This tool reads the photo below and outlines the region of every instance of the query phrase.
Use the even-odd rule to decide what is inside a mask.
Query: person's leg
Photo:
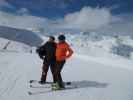
[[[61,61],[56,63],[57,69],[57,73],[56,71],[57,75],[57,81],[59,85],[61,88],[65,88],[65,86],[64,86],[61,74],[61,72],[65,63],[65,61]]]
[[[56,77],[57,76],[53,73],[55,73],[56,61],[52,61],[50,64],[50,68],[52,73],[53,81],[53,83],[56,83],[57,82]]]
[[[49,66],[48,62],[44,60],[43,66],[42,69],[42,74],[40,83],[45,83],[46,81],[47,74],[49,67]]]

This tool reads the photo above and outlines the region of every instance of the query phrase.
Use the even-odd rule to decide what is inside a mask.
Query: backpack
[[[45,50],[44,46],[41,46],[37,48],[36,51],[41,59],[43,59],[43,55],[44,57],[46,53]]]

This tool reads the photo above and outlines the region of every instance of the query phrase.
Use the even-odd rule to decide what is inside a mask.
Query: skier
[[[56,59],[55,55],[56,47],[55,38],[53,36],[49,36],[49,40],[43,45],[36,50],[39,55],[42,60],[43,58],[43,62],[42,71],[41,80],[38,82],[41,84],[45,84],[46,82],[47,73],[49,68],[49,65],[52,73],[53,78],[53,82],[55,82],[54,69],[55,64],[56,60],[54,59]]]
[[[64,89],[65,87],[63,83],[62,77],[61,76],[61,72],[64,65],[66,61],[66,59],[67,59],[72,56],[73,52],[73,51],[65,40],[65,36],[63,35],[59,35],[58,38],[59,42],[57,43],[56,50],[56,55],[55,53],[56,58],[56,62],[55,71],[54,69],[55,73],[54,71],[55,77],[57,82],[53,84],[52,89],[55,90]]]

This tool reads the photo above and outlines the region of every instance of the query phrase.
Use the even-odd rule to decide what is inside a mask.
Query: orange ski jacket
[[[57,43],[56,52],[56,60],[59,61],[65,60],[70,57],[72,56],[73,52],[73,51],[70,47],[66,42],[59,42],[61,43]]]

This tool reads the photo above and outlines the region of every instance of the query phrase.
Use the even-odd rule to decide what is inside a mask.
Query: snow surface
[[[2,49],[8,44],[7,48],[6,48],[6,52],[7,51],[14,52],[30,52],[31,51],[31,47],[23,43],[10,40],[2,38],[0,38],[0,50],[1,50],[5,51],[5,50]]]
[[[103,63],[103,60],[103,59],[97,59],[89,57],[82,55],[75,54],[72,58],[68,60],[62,72],[62,74],[64,81],[70,81],[75,82],[78,86],[80,88],[69,90],[61,91],[46,93],[42,93],[37,95],[29,96],[27,92],[30,91],[36,92],[39,91],[46,91],[46,89],[45,88],[39,89],[33,89],[29,88],[28,80],[33,79],[39,80],[40,78],[41,70],[41,66],[42,62],[36,54],[25,53],[5,52],[0,52],[0,100],[53,100],[132,100],[133,98],[133,87],[132,89],[133,80],[132,75],[133,77],[133,68],[132,70],[133,62],[128,61],[120,62],[121,63],[118,67],[115,63],[117,63],[113,61]],[[50,71],[49,72],[48,77],[48,81],[52,81],[52,79]],[[124,68],[119,66],[125,64]],[[113,66],[109,64],[112,62]],[[106,59],[104,59],[104,61],[106,61]]]
[[[132,59],[127,59],[120,56],[114,55],[109,52],[110,50],[111,45],[115,44],[114,40],[110,39],[106,40],[107,39],[100,41],[102,42],[86,42],[90,44],[86,46],[79,45],[80,42],[76,40],[71,37],[71,41],[68,42],[73,43],[75,44],[71,44],[71,45],[74,50],[74,55],[66,63],[62,72],[62,76],[65,82],[66,81],[72,81],[79,88],[69,90],[59,91],[46,93],[44,92],[50,89],[48,88],[38,88],[34,89],[29,87],[29,80],[39,80],[40,78],[42,66],[42,61],[41,61],[36,53],[15,52],[5,51],[7,52],[0,51],[0,100],[133,100],[133,86],[132,88],[133,81],[133,77],[132,79],[133,73],[133,63]],[[7,43],[7,40],[1,38],[0,42],[2,49],[4,44]],[[34,95],[28,95],[28,91],[38,92],[42,92],[40,94]],[[47,79],[47,81],[52,81],[52,76],[50,71],[49,71]],[[23,49],[23,44],[19,44],[19,46],[21,46],[22,51],[26,49],[24,47]],[[15,42],[13,45],[16,50],[18,46],[18,44],[17,46]],[[92,52],[88,52],[89,49]]]
[[[100,34],[96,33],[95,34],[89,33],[85,33],[87,34],[73,34],[75,35],[68,34],[66,35],[67,39],[71,44],[74,47],[75,51],[81,54],[82,52],[82,54],[91,56],[96,57],[103,57],[109,59],[115,56],[120,56],[124,58],[132,59],[133,57],[132,58],[133,48],[133,39],[129,36],[105,36],[99,33]]]

